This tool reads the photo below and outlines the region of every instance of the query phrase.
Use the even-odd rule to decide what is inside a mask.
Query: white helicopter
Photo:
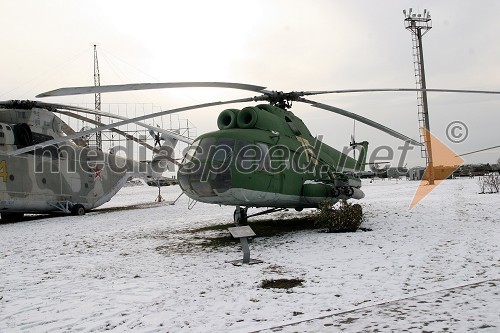
[[[80,215],[109,201],[132,175],[138,174],[158,178],[165,170],[173,171],[176,162],[171,156],[178,139],[189,144],[192,140],[176,133],[139,122],[137,124],[148,129],[156,141],[154,147],[145,142],[111,125],[106,125],[80,114],[98,114],[93,110],[66,105],[27,101],[12,101],[0,102],[0,212],[2,220],[19,220],[26,213],[62,213]],[[154,154],[151,161],[138,161],[126,156],[121,156],[115,152],[104,152],[89,146],[82,138],[90,133],[76,132],[56,114],[67,115],[108,129],[148,149],[152,150]],[[106,114],[106,116],[124,121],[128,119],[118,115]],[[32,149],[19,154],[19,151],[31,145]],[[60,140],[59,143],[43,144],[52,140]],[[160,146],[155,145],[163,140]]]

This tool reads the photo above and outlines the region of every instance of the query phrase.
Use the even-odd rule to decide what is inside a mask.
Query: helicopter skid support
[[[234,221],[235,226],[246,225],[248,216],[247,213],[248,207],[241,208],[240,206],[236,206],[236,207],[235,211],[233,215]]]
[[[281,211],[285,211],[289,209],[286,208],[273,208],[260,212],[247,216],[247,218],[252,217],[268,214]]]
[[[170,202],[170,205],[175,205],[177,202],[181,197],[184,193],[185,192],[181,192],[181,194],[172,202]]]
[[[53,207],[64,213],[69,214],[71,213],[71,210],[74,205],[75,204],[69,201],[49,201],[48,204]]]

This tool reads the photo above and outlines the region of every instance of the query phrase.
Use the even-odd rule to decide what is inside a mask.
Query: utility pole
[[[98,45],[94,44],[94,86],[100,86],[100,77],[98,61],[97,52],[97,46]],[[95,97],[95,110],[99,112],[101,111],[101,94],[96,92]],[[102,150],[102,134],[99,130],[99,132],[96,132],[96,146],[98,150]],[[101,121],[101,116],[97,114],[95,117],[95,120],[100,123]]]
[[[432,27],[430,12],[425,9],[423,14],[417,13],[412,13],[412,8],[407,12],[403,9],[405,28],[412,33],[415,78],[416,80],[416,88],[421,90],[417,91],[418,117],[419,121],[420,141],[425,144],[421,149],[422,157],[426,158],[428,181],[429,185],[433,185],[435,179],[433,161],[430,132],[430,127],[426,87],[422,38]]]

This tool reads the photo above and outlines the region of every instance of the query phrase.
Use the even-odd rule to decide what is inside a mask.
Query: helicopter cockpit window
[[[198,160],[204,161],[208,159],[209,154],[215,145],[216,141],[216,138],[211,137],[209,138],[203,138],[195,155]]]
[[[220,162],[231,161],[233,153],[234,145],[235,141],[233,139],[225,138],[220,138],[214,150],[214,154],[212,158],[213,161]]]
[[[185,155],[184,158],[183,164],[185,164],[191,161],[194,156],[196,152],[196,150],[200,143],[200,140],[197,140],[190,145],[188,150]]]
[[[191,161],[206,161],[210,152],[211,148],[215,145],[216,139],[214,138],[205,138],[200,140],[195,141],[189,148],[184,158],[183,164],[186,164]]]
[[[233,152],[235,143],[235,139],[225,138],[220,138],[217,143],[217,145],[214,149],[213,155],[211,159],[212,163],[210,167],[210,174],[209,176],[210,182],[215,192],[219,194],[225,192],[231,188],[232,180],[231,170],[230,166],[233,156]]]
[[[231,174],[230,163],[232,159],[235,140],[227,138],[215,138],[211,137],[202,139],[193,143],[185,156],[182,166],[179,171],[179,181],[183,190],[193,193],[201,197],[216,196],[215,192],[220,193],[227,191],[231,186]]]
[[[238,144],[239,150],[237,155],[237,159],[236,164],[240,172],[245,172],[264,171],[270,169],[270,164],[269,149],[267,145],[262,143],[252,144],[241,140]]]

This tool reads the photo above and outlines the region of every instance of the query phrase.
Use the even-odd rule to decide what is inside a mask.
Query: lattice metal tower
[[[98,61],[97,52],[97,47],[94,43],[94,86],[100,86],[100,77]],[[100,111],[101,111],[101,94],[96,92],[95,97],[95,110]],[[99,130],[99,132],[96,132],[96,145],[97,149],[102,150],[102,134]],[[96,114],[95,119],[99,124],[101,121],[101,116]]]
[[[414,65],[416,88],[421,90],[417,91],[417,100],[418,114],[420,138],[420,142],[425,144],[421,149],[421,153],[422,157],[426,158],[427,168],[427,174],[429,185],[434,185],[434,170],[432,154],[429,119],[426,86],[422,38],[432,27],[430,12],[425,9],[423,14],[417,13],[412,13],[412,7],[409,11],[403,10],[405,28],[411,32],[412,36],[412,42]]]

